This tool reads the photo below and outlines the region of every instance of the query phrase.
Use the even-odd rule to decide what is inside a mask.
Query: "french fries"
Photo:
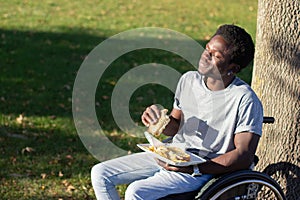
[[[173,161],[174,162],[189,162],[190,160],[190,155],[185,152],[180,148],[178,147],[168,146],[163,145],[161,146],[156,147],[152,146],[148,147],[149,150],[158,154],[163,157]]]

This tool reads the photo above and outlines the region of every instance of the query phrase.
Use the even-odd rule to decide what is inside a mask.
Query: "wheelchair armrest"
[[[263,119],[263,123],[274,123],[275,122],[275,118],[273,117],[268,117],[264,116]]]

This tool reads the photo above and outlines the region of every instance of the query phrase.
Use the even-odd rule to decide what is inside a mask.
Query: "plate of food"
[[[168,143],[166,144],[161,142],[152,136],[148,136],[151,135],[145,131],[145,135],[148,140],[150,144],[137,144],[138,147],[144,151],[147,152],[154,154],[157,158],[171,165],[178,166],[186,166],[193,165],[201,163],[206,162],[206,160],[190,152],[186,151],[180,147],[180,144],[173,143],[169,144]]]
[[[165,145],[155,147],[150,144],[137,144],[138,147],[144,151],[154,154],[157,158],[171,165],[178,166],[186,166],[193,165],[201,163],[206,162],[206,160],[192,153],[185,151],[180,148],[175,146]]]

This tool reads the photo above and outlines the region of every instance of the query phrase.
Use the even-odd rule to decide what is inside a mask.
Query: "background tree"
[[[300,9],[298,0],[258,0],[258,14],[256,42],[256,50],[253,75],[252,86],[262,101],[264,108],[265,116],[275,116],[275,124],[271,125],[264,125],[264,134],[261,139],[258,154],[260,161],[258,167],[260,170],[264,170],[280,183],[285,192],[288,199],[298,199],[300,194],[300,157],[299,159],[300,151],[300,86],[300,52],[299,15]]]

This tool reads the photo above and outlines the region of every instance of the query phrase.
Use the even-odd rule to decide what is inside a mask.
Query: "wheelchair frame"
[[[255,171],[249,170],[241,170],[235,172],[229,173],[212,179],[205,184],[200,190],[178,194],[172,194],[160,199],[161,200],[187,200],[191,199],[202,200],[244,200],[267,199],[271,199],[286,200],[285,196],[279,184],[273,179],[268,175],[262,172]],[[274,123],[275,119],[272,117],[264,117],[263,123]],[[266,195],[268,196],[261,196]]]

